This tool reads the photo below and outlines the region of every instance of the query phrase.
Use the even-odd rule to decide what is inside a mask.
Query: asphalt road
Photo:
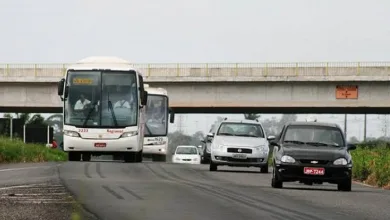
[[[303,220],[370,219],[389,220],[390,216],[389,206],[390,202],[390,191],[354,184],[351,192],[342,192],[336,191],[336,185],[322,185],[308,186],[296,183],[284,184],[284,189],[274,189],[270,187],[271,174],[260,174],[257,169],[223,167],[217,172],[208,172],[208,165],[188,165],[148,162],[133,164],[109,161],[98,162],[67,162],[60,165],[54,164],[43,164],[41,168],[35,168],[10,172],[1,170],[6,168],[0,166],[0,184],[7,182],[12,185],[53,181],[59,176],[61,180],[57,185],[64,184],[88,210],[101,219],[112,219],[119,220],[123,219],[140,220],[154,219],[187,220],[199,219],[206,220],[276,219]]]
[[[72,196],[60,180],[58,173],[58,164],[54,163],[24,163],[22,164],[0,164],[0,219],[15,220],[44,220],[48,219],[65,220],[73,219],[71,217],[80,217],[87,220],[93,220],[97,219],[94,215],[85,211],[81,206]]]
[[[284,189],[274,189],[270,187],[271,174],[260,174],[257,169],[221,167],[220,172],[208,172],[208,165],[188,165],[146,162],[135,164],[130,164],[109,161],[111,162],[78,162],[66,163],[60,166],[59,172],[66,185],[88,209],[102,219],[161,220],[161,219],[180,220],[200,219],[204,220],[277,219],[301,220],[340,219],[378,219],[383,220],[390,219],[390,192],[388,191],[355,184],[352,192],[342,192],[336,191],[336,185],[326,185],[308,186],[296,183],[284,184]]]

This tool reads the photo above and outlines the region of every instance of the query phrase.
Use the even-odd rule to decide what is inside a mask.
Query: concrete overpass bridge
[[[321,62],[317,63],[237,63],[179,64],[134,64],[145,76],[145,81],[152,86],[167,88],[170,98],[170,104],[177,113],[234,113],[249,112],[278,113],[390,113],[389,95],[390,91],[390,62]],[[63,77],[68,64],[0,64],[0,112],[61,112],[61,103],[57,93],[56,83]]]

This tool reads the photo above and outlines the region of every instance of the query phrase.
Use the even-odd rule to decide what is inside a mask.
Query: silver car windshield
[[[259,124],[243,123],[223,122],[219,128],[217,134],[217,135],[236,136],[256,137],[260,138],[264,138],[264,134],[263,130]]]

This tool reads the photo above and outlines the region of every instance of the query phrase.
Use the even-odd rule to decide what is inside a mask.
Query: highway
[[[41,168],[28,165],[31,169],[10,171],[15,168],[0,166],[0,184],[28,184],[60,178],[59,182],[71,191],[82,205],[100,219],[162,220],[160,219],[181,220],[200,219],[204,220],[273,219],[305,220],[338,219],[376,219],[381,220],[390,219],[390,191],[354,184],[351,192],[336,192],[336,185],[322,185],[308,186],[296,183],[284,184],[284,189],[274,189],[270,187],[271,174],[260,174],[257,169],[221,167],[219,172],[208,172],[208,165],[187,165],[149,162],[129,164],[115,161],[94,161],[90,162],[66,162],[61,164],[53,163],[40,164]]]

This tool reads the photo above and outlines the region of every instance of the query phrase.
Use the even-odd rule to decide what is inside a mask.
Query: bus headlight
[[[81,137],[79,133],[74,131],[66,130],[62,131],[64,132],[64,135],[72,137]]]
[[[119,137],[122,138],[130,137],[138,135],[138,132],[137,131],[133,131],[131,132],[125,132]]]

